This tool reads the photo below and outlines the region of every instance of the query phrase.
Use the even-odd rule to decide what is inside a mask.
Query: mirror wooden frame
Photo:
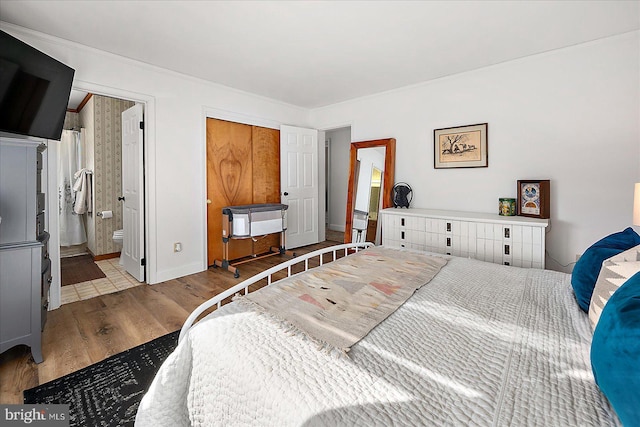
[[[356,180],[357,156],[358,149],[364,148],[385,147],[385,166],[383,182],[382,209],[393,206],[392,191],[394,185],[395,173],[395,148],[396,142],[395,138],[388,138],[375,140],[355,142],[351,143],[350,148],[350,170],[348,184],[344,241],[346,243],[352,242],[353,213],[356,192],[354,187]]]

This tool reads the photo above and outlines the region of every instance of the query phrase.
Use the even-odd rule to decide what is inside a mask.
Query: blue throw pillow
[[[578,304],[583,311],[587,312],[588,310],[591,298],[603,261],[622,252],[640,244],[640,236],[631,228],[629,227],[624,230],[610,235],[598,241],[588,248],[580,258],[576,264],[572,272],[571,282]]]
[[[640,273],[636,273],[621,286],[611,297],[605,306],[594,332],[591,350],[591,363],[596,382],[615,410],[624,426],[640,426]]]

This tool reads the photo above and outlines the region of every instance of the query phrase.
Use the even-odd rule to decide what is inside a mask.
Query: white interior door
[[[287,218],[286,245],[287,249],[313,244],[319,241],[318,221],[319,205],[318,154],[318,130],[286,126],[282,125],[280,131],[281,155],[281,202],[288,205]]]
[[[144,223],[143,162],[143,108],[142,104],[137,104],[122,113],[122,169],[123,225],[123,245],[121,256],[126,271],[139,281],[143,283],[145,270],[144,261]]]

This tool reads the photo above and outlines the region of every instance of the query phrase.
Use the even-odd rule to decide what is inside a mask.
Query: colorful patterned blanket
[[[373,247],[309,271],[303,275],[295,275],[237,300],[282,322],[285,327],[304,334],[328,349],[337,349],[346,352],[405,302],[414,292],[432,279],[448,261],[442,258],[421,253],[380,247]]]

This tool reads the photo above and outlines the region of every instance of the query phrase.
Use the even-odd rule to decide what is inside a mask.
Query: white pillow
[[[604,261],[594,288],[589,307],[589,317],[593,329],[594,329],[600,317],[602,310],[613,293],[632,276],[636,273],[640,271],[640,245],[639,245],[614,256]]]

